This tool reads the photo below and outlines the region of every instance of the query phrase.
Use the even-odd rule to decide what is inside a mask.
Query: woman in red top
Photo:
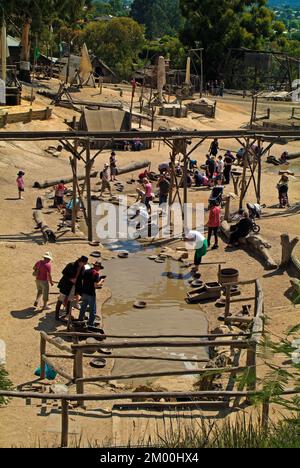
[[[20,172],[17,175],[16,184],[17,182],[18,192],[19,200],[23,200],[22,194],[24,193],[25,185],[23,176],[26,174],[22,171],[18,171]]]
[[[214,234],[215,240],[214,246],[212,248],[213,250],[218,249],[218,234],[219,228],[221,224],[221,210],[220,208],[215,201],[211,201],[210,206],[209,219],[207,224],[208,228],[208,246],[209,248],[212,234]]]
[[[39,300],[43,295],[43,306],[42,310],[50,310],[47,304],[49,299],[49,282],[53,287],[53,282],[51,274],[51,267],[52,255],[48,252],[43,256],[43,260],[37,262],[34,267],[34,273],[33,273],[36,278],[37,294],[36,300],[33,307],[38,307]]]

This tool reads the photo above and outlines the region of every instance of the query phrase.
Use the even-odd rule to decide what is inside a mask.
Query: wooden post
[[[267,432],[268,431],[269,423],[270,402],[270,400],[269,398],[265,398],[267,399],[263,401],[262,410],[262,420],[261,422],[263,431]]]
[[[249,369],[248,376],[249,380],[247,384],[247,390],[250,391],[255,391],[256,389],[256,377],[257,379],[256,370],[256,343],[252,343],[249,347],[247,351],[247,361],[246,365]]]
[[[86,153],[86,179],[87,201],[88,223],[88,239],[90,242],[93,241],[92,217],[92,213],[91,194],[91,183],[90,179],[91,169],[90,146],[90,140],[87,140]]]
[[[61,437],[61,448],[67,448],[68,446],[68,437],[69,421],[68,417],[69,413],[69,404],[67,400],[62,398],[61,402],[62,418]]]
[[[43,359],[43,357],[46,353],[46,342],[45,338],[41,335],[40,340],[40,367],[41,371],[40,372],[40,377],[41,379],[45,379],[46,375],[46,364]]]
[[[228,317],[229,317],[230,313],[231,294],[231,286],[229,285],[225,285],[226,295],[225,313],[225,322]]]
[[[186,140],[183,140],[183,146],[184,166],[184,197],[183,212],[182,214],[183,218],[184,230],[184,234],[185,236],[185,231],[187,227],[186,224],[185,214],[186,214],[188,199],[188,188],[187,184],[188,168],[187,146]]]
[[[75,352],[75,376],[76,390],[77,394],[83,394],[84,392],[84,386],[83,382],[77,382],[76,378],[77,379],[83,378],[83,351],[79,349],[78,348]],[[77,402],[79,407],[84,407],[84,401],[82,400]]]
[[[225,221],[230,222],[231,217],[230,214],[231,197],[229,196],[227,196],[226,199],[225,212],[224,219]]]
[[[77,204],[77,186],[78,182],[77,177],[77,159],[74,154],[73,159],[73,167],[74,171],[73,176],[73,197],[72,216],[72,232],[74,233],[76,232]],[[76,141],[76,147],[77,145],[77,139]]]
[[[243,202],[245,197],[246,185],[246,179],[248,163],[249,143],[249,138],[247,138],[247,142],[243,158],[243,168],[242,185],[241,192],[240,196],[239,209],[242,209],[243,207]]]

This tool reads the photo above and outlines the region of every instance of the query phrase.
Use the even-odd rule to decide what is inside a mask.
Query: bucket
[[[220,269],[219,272],[219,282],[223,285],[232,283],[235,284],[239,282],[239,271],[235,269],[231,268],[227,268],[225,269]]]

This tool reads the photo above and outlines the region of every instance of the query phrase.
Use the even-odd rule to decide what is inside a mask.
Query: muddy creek
[[[102,310],[105,330],[107,334],[132,336],[147,335],[199,335],[207,333],[208,327],[206,318],[198,306],[185,303],[186,292],[189,288],[190,270],[181,268],[181,263],[168,259],[162,265],[148,259],[148,255],[153,255],[153,250],[143,250],[135,253],[131,253],[128,259],[115,259],[106,263],[104,272],[107,276],[106,284],[112,291],[112,299],[104,305]],[[113,371],[113,375],[174,370],[184,370],[197,369],[203,367],[203,363],[116,359]],[[163,347],[116,350],[113,354],[124,355],[153,356],[170,358],[207,359],[207,350],[197,347],[183,348]],[[148,303],[146,309],[135,309],[133,304],[137,301],[144,301]],[[134,383],[138,382],[135,378]]]

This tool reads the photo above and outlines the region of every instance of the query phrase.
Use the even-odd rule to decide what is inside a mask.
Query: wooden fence
[[[51,118],[52,114],[52,110],[49,106],[45,109],[37,110],[30,109],[25,112],[16,112],[0,114],[0,128],[6,127],[8,124],[19,123],[19,122],[28,123],[34,120],[47,120]]]
[[[257,347],[263,335],[264,323],[263,293],[259,281],[238,283],[241,284],[255,284],[255,294],[249,298],[241,297],[239,302],[253,300],[255,304],[252,329],[248,333],[197,335],[169,335],[145,336],[103,335],[96,333],[72,332],[67,331],[48,334],[41,332],[40,337],[40,352],[41,380],[46,378],[46,364],[50,367],[67,381],[69,385],[73,384],[76,388],[76,395],[65,394],[61,395],[29,392],[0,392],[1,396],[21,398],[30,398],[46,400],[61,400],[62,416],[62,426],[61,445],[65,448],[68,444],[68,424],[69,402],[77,402],[78,407],[83,407],[86,401],[130,400],[139,401],[138,406],[157,407],[164,405],[175,407],[183,406],[220,409],[229,406],[230,399],[240,397],[250,398],[256,392],[256,361]],[[91,352],[95,352],[103,347],[113,350],[166,347],[171,348],[215,348],[220,346],[227,347],[231,350],[247,350],[246,366],[235,365],[219,368],[209,368],[190,370],[147,372],[117,375],[105,375],[94,377],[84,377],[84,358],[91,359]],[[108,382],[112,380],[122,380],[174,376],[193,375],[212,376],[222,374],[232,377],[239,373],[243,373],[247,370],[251,377],[247,386],[247,391],[210,391],[188,392],[167,392],[123,393],[103,395],[90,395],[84,393],[84,384],[95,382]],[[158,356],[152,355],[142,356],[137,353],[135,355],[111,354],[104,359],[120,359],[153,360],[171,362],[190,362],[199,363],[208,362],[209,358],[196,359]],[[230,306],[237,299],[231,299],[230,292],[231,285],[226,285],[226,296],[225,323],[234,319],[230,315]],[[72,373],[67,372],[56,364],[52,359],[64,359],[72,362]],[[148,398],[154,399],[180,398],[180,401],[170,403],[150,402],[144,402]],[[80,338],[93,338],[99,339],[95,344],[80,343]],[[47,345],[52,345],[64,354],[53,354],[47,352]],[[262,409],[265,421],[269,411],[267,402]],[[64,342],[63,337],[72,338],[72,343]],[[130,402],[123,406],[138,405]],[[204,401],[198,400],[205,397]]]

